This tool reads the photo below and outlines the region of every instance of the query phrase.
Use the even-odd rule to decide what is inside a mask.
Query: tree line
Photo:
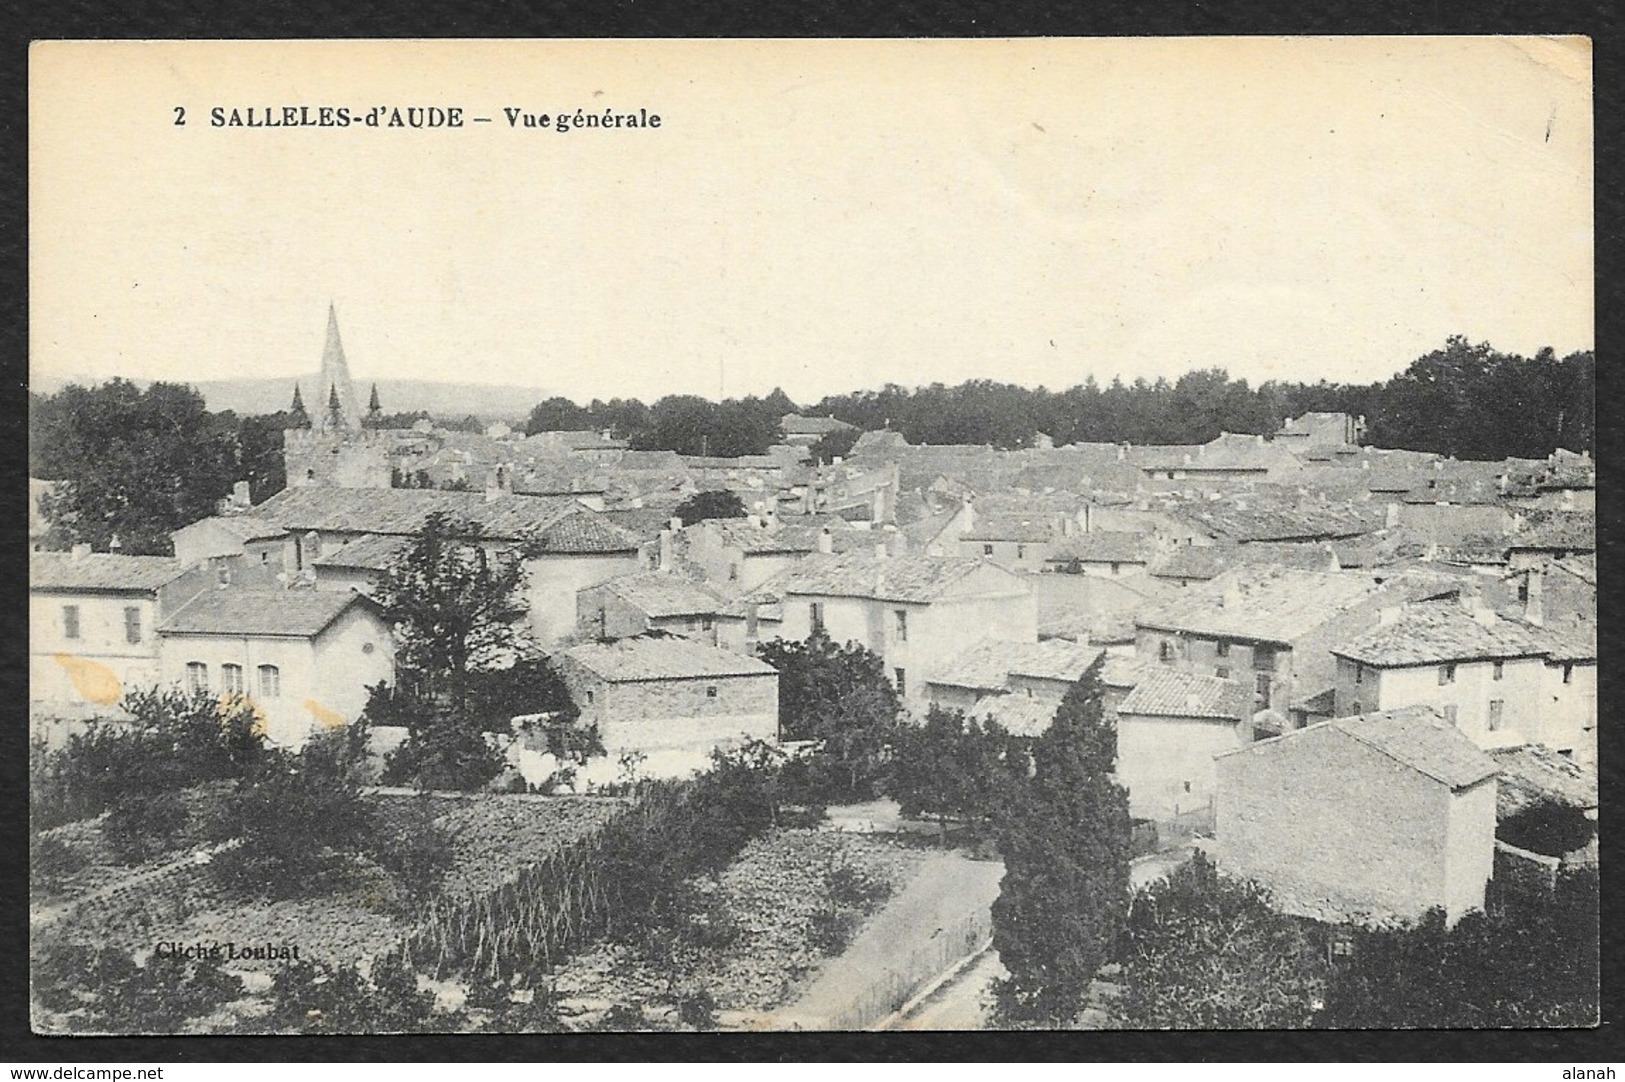
[[[866,430],[893,429],[915,444],[984,444],[1003,449],[1031,447],[1046,435],[1058,446],[1079,442],[1202,444],[1225,432],[1271,435],[1286,419],[1308,412],[1340,412],[1366,417],[1370,444],[1486,460],[1545,457],[1558,447],[1589,452],[1594,448],[1595,360],[1591,350],[1560,357],[1547,347],[1530,359],[1456,336],[1388,380],[1369,384],[1269,381],[1254,387],[1219,368],[1197,368],[1174,379],[1098,382],[1094,376],[1059,392],[987,380],[909,388],[889,383],[880,389],[830,396],[801,408],[777,387],[770,395],[714,402],[691,395],[668,396],[648,405],[634,399],[594,400],[585,407],[558,396],[537,404],[524,424],[527,434],[555,430],[603,430],[639,449],[728,456],[763,453],[776,440],[781,416],[793,412],[834,417]]]

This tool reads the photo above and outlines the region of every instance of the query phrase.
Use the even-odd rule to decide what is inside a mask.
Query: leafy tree
[[[524,431],[527,436],[550,431],[581,431],[595,428],[591,412],[562,397],[554,397],[537,404],[529,415],[524,426]]]
[[[1117,734],[1104,712],[1098,660],[1066,694],[1050,727],[1034,742],[1032,779],[1015,787],[998,826],[998,844],[1007,868],[993,911],[994,945],[1011,977],[997,989],[1002,1009],[1011,1019],[1059,1022],[1075,1016],[1098,969],[1108,957],[1124,921],[1129,895],[1130,820],[1126,792],[1113,778]]]
[[[403,687],[422,700],[444,700],[459,717],[467,706],[471,672],[512,663],[524,641],[516,624],[524,612],[524,546],[494,551],[480,524],[438,513],[429,516],[411,543],[381,575],[375,593],[396,633],[396,667]]]
[[[298,754],[273,749],[239,784],[225,811],[225,826],[242,844],[214,858],[212,868],[219,882],[240,893],[277,897],[320,892],[341,877],[349,856],[366,850],[375,833],[374,811],[359,794],[369,736],[365,723],[316,733]]]
[[[1530,804],[1497,823],[1496,838],[1520,848],[1545,855],[1560,857],[1586,846],[1596,834],[1596,825],[1580,809],[1548,800],[1541,800]]]
[[[1325,991],[1327,974],[1325,949],[1305,922],[1278,912],[1258,885],[1221,877],[1212,863],[1200,854],[1135,895],[1120,944],[1122,993],[1112,1007],[1113,1020],[1127,1028],[1166,1029],[1286,1029],[1312,1026]]]
[[[761,646],[758,656],[779,671],[780,738],[791,741],[817,741],[817,750],[800,768],[812,773],[806,787],[830,800],[867,799],[881,776],[885,749],[892,739],[902,705],[887,677],[882,659],[856,642],[837,647],[822,630],[802,642],[770,641]]]
[[[897,799],[905,816],[936,815],[946,835],[946,822],[955,819],[981,825],[991,823],[1013,786],[1025,783],[1031,766],[1025,740],[1014,737],[991,719],[982,724],[958,711],[932,705],[921,725],[899,724],[894,743],[888,792]]]
[[[853,447],[862,434],[860,430],[855,428],[832,431],[813,443],[809,450],[814,462],[825,465],[831,464],[837,458],[844,458],[850,454]]]
[[[740,497],[732,491],[703,491],[690,496],[676,507],[675,514],[685,526],[709,519],[735,519],[746,517],[746,509]]]
[[[1594,1026],[1598,1018],[1599,991],[1598,884],[1594,868],[1564,874],[1551,895],[1530,896],[1492,884],[1484,912],[1469,913],[1450,928],[1441,910],[1434,910],[1415,923],[1399,928],[1353,930],[1346,955],[1336,960],[1319,1024],[1333,1028],[1448,1028]]]
[[[170,532],[213,513],[216,501],[229,493],[238,473],[238,447],[232,422],[208,413],[199,392],[186,386],[158,382],[143,390],[123,379],[88,388],[72,384],[54,396],[32,396],[30,426],[30,467],[32,475],[58,482],[51,494],[41,499],[41,511],[52,524],[53,540],[59,544],[86,543],[105,551],[116,536],[123,554],[170,554]]]

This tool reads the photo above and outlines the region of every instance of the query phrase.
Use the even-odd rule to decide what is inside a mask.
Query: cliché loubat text
[[[240,943],[233,941],[215,941],[184,943],[177,941],[161,941],[154,946],[154,954],[161,957],[176,957],[187,960],[227,961],[240,960],[271,961],[300,961],[299,945],[294,944],[263,942]]]
[[[205,113],[210,128],[258,129],[309,128],[366,129],[462,129],[473,125],[490,124],[511,129],[550,130],[560,132],[599,129],[659,129],[662,125],[662,115],[641,107],[635,109],[579,108],[550,112],[507,106],[492,115],[480,115],[460,106],[398,106],[382,105],[360,108],[332,105],[255,106],[211,106]],[[175,127],[187,127],[189,120],[186,106],[172,106],[172,119]]]

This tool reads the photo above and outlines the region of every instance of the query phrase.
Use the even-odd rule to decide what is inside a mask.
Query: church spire
[[[324,381],[330,388],[329,409],[321,420],[321,430],[358,430],[361,426],[361,414],[340,337],[335,308],[330,302],[328,323],[318,386]]]
[[[303,401],[300,386],[296,381],[292,402],[289,408],[289,417],[290,427],[297,428],[303,428],[310,427],[310,420]]]

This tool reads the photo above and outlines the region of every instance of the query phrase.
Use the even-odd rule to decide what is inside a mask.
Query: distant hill
[[[471,414],[484,420],[524,420],[534,405],[548,396],[539,388],[504,385],[488,385],[403,379],[378,379],[377,383],[381,408],[387,413],[426,411],[439,418],[456,419]],[[271,413],[289,406],[296,381],[300,385],[307,410],[314,411],[325,403],[325,391],[317,391],[317,374],[313,372],[302,376],[198,381],[189,381],[204,397],[208,409],[215,411],[231,410],[240,414]],[[31,389],[47,393],[53,392],[72,379],[36,380]],[[373,381],[361,377],[355,381],[357,395],[365,405]],[[145,386],[152,381],[134,380],[138,385]]]

